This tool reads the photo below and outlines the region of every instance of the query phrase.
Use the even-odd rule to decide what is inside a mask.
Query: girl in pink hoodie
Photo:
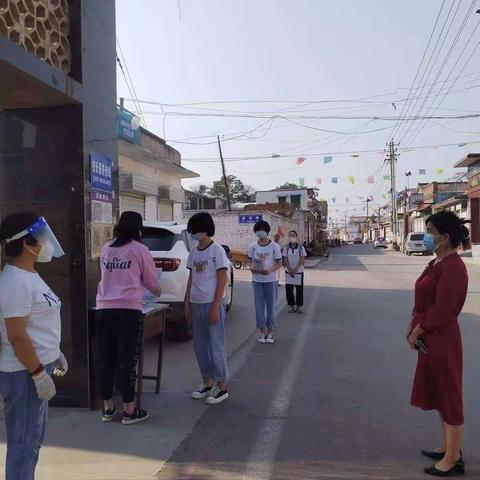
[[[137,354],[142,316],[142,300],[145,287],[156,296],[160,296],[160,284],[157,277],[155,264],[148,248],[141,243],[141,231],[143,224],[141,214],[128,211],[122,214],[114,233],[114,239],[106,243],[102,250],[100,262],[101,268],[101,280],[98,287],[97,302],[97,323],[100,363],[101,388],[104,404],[102,411],[102,422],[110,422],[114,420],[116,412],[113,400],[113,390],[115,374],[118,367],[123,399],[123,411],[122,424],[127,425],[148,419],[148,412],[135,407],[134,401],[135,387],[135,369],[138,358]]]

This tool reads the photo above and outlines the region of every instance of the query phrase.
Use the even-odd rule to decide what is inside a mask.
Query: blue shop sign
[[[91,189],[104,191],[105,192],[113,192],[113,187],[112,176],[113,164],[112,160],[95,152],[90,152],[90,159],[91,183]]]
[[[263,215],[259,214],[254,214],[256,215],[239,215],[239,223],[242,224],[254,224],[258,222],[263,220]]]
[[[118,137],[123,139],[131,143],[136,144],[140,144],[140,130],[138,125],[136,121],[137,119],[132,113],[124,109],[117,107],[117,131]]]

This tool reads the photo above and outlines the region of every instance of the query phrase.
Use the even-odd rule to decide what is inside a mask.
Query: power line
[[[408,109],[411,103],[409,105],[408,101],[414,87],[422,66],[432,39],[445,4],[445,0],[443,0],[442,4],[438,13],[431,33],[419,65],[418,66],[415,76],[407,96],[407,101],[403,105],[400,117],[403,118],[404,113],[406,115]],[[400,121],[395,125],[390,137],[391,140],[394,136],[400,124]]]
[[[435,82],[439,79],[449,60],[451,55],[454,50],[472,12],[476,2],[476,0],[472,0],[470,7],[469,7],[461,25],[445,57],[443,62],[436,75]],[[455,68],[472,38],[474,31],[466,43],[464,48],[458,57],[446,80],[449,80]],[[428,122],[428,120],[422,124],[422,122],[417,126],[416,131],[411,135],[412,143],[417,134]],[[425,115],[428,115],[436,101],[440,93],[437,93],[430,106],[425,110]],[[427,102],[426,98],[417,113],[419,114],[422,111],[423,107]],[[406,132],[404,139],[406,144],[408,136]],[[432,86],[427,95],[428,97],[432,91]],[[410,130],[412,126],[410,125]]]
[[[456,1],[457,0],[453,0],[453,1],[445,19],[441,30],[438,36],[425,68],[422,75],[419,85],[425,80],[421,89],[420,97],[425,89],[428,82],[428,80],[436,62],[441,48],[437,53],[437,48],[444,32]],[[405,124],[403,124],[400,129],[397,133],[397,138],[402,138],[405,130]],[[416,99],[411,111],[413,112],[417,107],[418,103],[418,99]],[[448,34],[449,29],[444,38],[444,42]],[[428,76],[425,79],[425,74]],[[451,28],[451,23],[449,28]]]

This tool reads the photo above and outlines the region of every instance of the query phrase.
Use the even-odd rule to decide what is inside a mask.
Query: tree
[[[209,188],[208,186],[203,184],[199,184],[191,188],[191,190],[198,193],[203,195],[208,194],[209,190]]]
[[[232,203],[247,203],[255,201],[255,193],[252,187],[244,184],[240,179],[233,175],[228,175],[227,178],[229,186],[230,196]],[[227,198],[224,177],[222,176],[219,180],[215,181],[212,186],[207,192],[211,195]]]
[[[301,189],[303,188],[294,183],[288,182],[285,183],[275,188],[274,190],[296,190]]]

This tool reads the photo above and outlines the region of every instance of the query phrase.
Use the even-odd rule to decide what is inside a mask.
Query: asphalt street
[[[307,273],[305,315],[288,314],[285,309],[280,313],[276,344],[272,345],[255,345],[247,354],[243,365],[231,380],[231,398],[223,404],[206,411],[193,430],[155,478],[159,480],[262,479],[408,479],[425,478],[421,470],[430,463],[419,454],[420,448],[436,447],[439,431],[436,413],[420,411],[409,406],[412,380],[416,358],[405,342],[404,335],[412,307],[414,281],[428,260],[423,257],[409,257],[390,252],[375,252],[370,246],[353,246],[333,251],[330,261]],[[478,370],[480,359],[478,344],[480,339],[479,320],[478,267],[470,267],[471,291],[462,320],[465,349],[466,436],[464,449],[468,472],[472,478],[480,477],[479,453],[480,429]]]

